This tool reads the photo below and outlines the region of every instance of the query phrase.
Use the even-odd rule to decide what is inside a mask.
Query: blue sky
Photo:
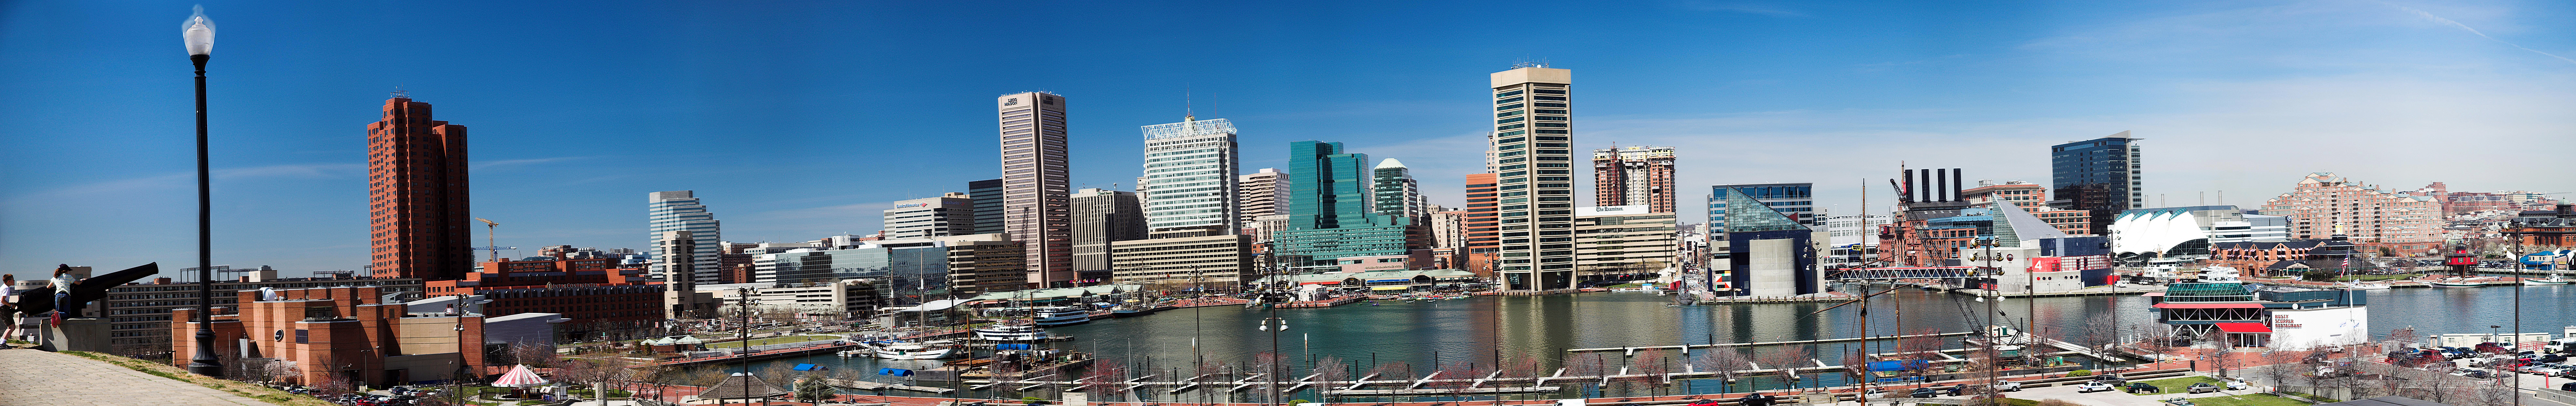
[[[2046,144],[2129,131],[2147,140],[2147,189],[2172,205],[2194,204],[2203,192],[2229,191],[2227,203],[2252,206],[2315,170],[2405,189],[2443,180],[2455,190],[2576,191],[2553,152],[2575,147],[2576,41],[2576,4],[2540,1],[2020,2],[1040,2],[215,2],[204,3],[220,29],[211,73],[217,264],[276,266],[292,274],[363,266],[367,257],[363,129],[397,85],[471,133],[475,215],[502,222],[499,244],[643,248],[646,192],[696,189],[736,241],[794,241],[875,230],[889,201],[948,192],[997,174],[988,100],[1002,93],[1047,89],[1071,99],[1075,183],[1128,188],[1137,174],[1140,126],[1178,120],[1188,93],[1199,116],[1232,118],[1243,131],[1245,170],[1281,165],[1287,141],[1345,141],[1351,150],[1410,163],[1439,204],[1459,205],[1459,177],[1480,168],[1486,74],[1526,60],[1575,70],[1577,148],[1648,144],[1680,147],[1684,211],[1695,211],[1711,183],[1816,182],[1836,214],[1857,210],[1864,181],[1879,206],[1899,160],[1917,167],[1964,167],[1969,178],[2047,182]],[[113,269],[156,260],[174,268],[194,263],[189,73],[177,31],[190,2],[0,1],[0,239],[0,271],[30,275],[62,262]]]

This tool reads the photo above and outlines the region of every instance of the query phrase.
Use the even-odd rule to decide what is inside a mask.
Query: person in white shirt
[[[15,348],[7,345],[5,339],[16,335],[18,328],[18,320],[15,305],[17,297],[14,274],[0,274],[0,349]]]

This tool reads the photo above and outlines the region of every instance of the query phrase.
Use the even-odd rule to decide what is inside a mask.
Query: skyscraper
[[[1489,75],[1497,113],[1490,151],[1498,180],[1501,239],[1498,263],[1504,289],[1519,291],[1569,289],[1574,287],[1573,190],[1570,145],[1570,93],[1571,71],[1527,64]]]
[[[1645,205],[1651,213],[1673,213],[1676,208],[1674,175],[1675,151],[1673,147],[1651,146],[1631,146],[1623,148],[1593,150],[1592,156],[1595,179],[1596,206],[1602,207],[1632,205]]]
[[[368,125],[371,220],[371,268],[377,277],[416,278],[433,281],[462,279],[474,265],[467,160],[467,127],[432,119],[432,105],[397,96],[386,101],[380,121]]]
[[[968,189],[973,209],[975,234],[1004,233],[1004,227],[1002,183],[1001,179],[969,181]]]
[[[2064,209],[2092,211],[2093,235],[2108,235],[2109,224],[2121,211],[2147,207],[2142,188],[2143,180],[2139,148],[2128,130],[2102,138],[2052,145],[2052,187],[2058,200],[2051,201],[2051,205]]]
[[[1145,212],[1137,195],[1131,192],[1094,189],[1082,189],[1072,194],[1072,252],[1073,268],[1081,280],[1106,279],[1111,277],[1111,248],[1113,242],[1146,239],[1147,235],[1147,222]]]
[[[1145,158],[1138,188],[1143,200],[1146,223],[1152,238],[1228,235],[1238,233],[1240,207],[1236,188],[1238,164],[1235,127],[1226,119],[1199,120],[1186,116],[1183,122],[1143,126]]]
[[[1415,223],[1421,223],[1421,218],[1427,216],[1428,202],[1420,192],[1418,182],[1410,174],[1409,168],[1396,159],[1389,157],[1373,168],[1373,192],[1372,202],[1375,211],[1382,214],[1413,218]]]
[[[1276,214],[1285,214],[1287,208],[1290,176],[1273,168],[1261,168],[1256,173],[1240,175],[1237,182],[1238,198],[1242,208],[1238,221],[1248,227],[1257,227],[1261,217]],[[1265,229],[1259,234],[1265,236],[1270,233],[1278,231]]]
[[[1500,250],[1500,229],[1498,221],[1498,188],[1496,175],[1492,173],[1465,174],[1465,193],[1467,205],[1461,227],[1465,233],[1462,244],[1464,251],[1463,268],[1479,275],[1489,277],[1495,275],[1494,261]]]
[[[1062,96],[1046,92],[1028,92],[1001,96],[996,98],[1001,159],[1004,231],[1025,244],[1029,287],[1069,287],[1077,275],[1071,267],[1070,191],[1068,176],[1066,102]]]
[[[715,271],[721,269],[721,239],[720,224],[692,192],[683,190],[648,193],[648,231],[652,240],[651,250],[648,254],[652,262],[649,273],[656,276],[675,275],[693,275],[692,279],[695,283],[710,284],[717,283],[720,275]],[[684,255],[665,251],[664,240],[668,231],[688,231],[690,236],[701,243],[691,244],[693,251]],[[693,263],[689,268],[675,268],[671,265],[684,262]],[[693,272],[701,269],[708,272]]]
[[[944,196],[896,201],[895,208],[882,211],[885,238],[891,239],[970,235],[979,233],[974,228],[976,220],[971,197],[964,193],[948,192]]]
[[[1314,273],[1338,270],[1342,257],[1405,255],[1429,237],[1409,218],[1377,212],[1371,203],[1373,178],[1365,154],[1345,152],[1339,142],[1298,141],[1291,143],[1289,163],[1294,179],[1291,183],[1290,218],[1284,230],[1274,235],[1274,250],[1291,273]]]

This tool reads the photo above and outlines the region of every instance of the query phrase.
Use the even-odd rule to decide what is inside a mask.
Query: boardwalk
[[[108,363],[76,356],[25,349],[0,350],[0,375],[0,405],[69,405],[74,406],[97,405],[268,405],[272,404],[181,381],[160,377]]]

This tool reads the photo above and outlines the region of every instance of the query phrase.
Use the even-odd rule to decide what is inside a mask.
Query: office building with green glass
[[[1349,257],[1405,255],[1427,242],[1427,230],[1402,213],[1382,213],[1375,202],[1374,176],[1365,154],[1346,152],[1339,142],[1299,141],[1291,143],[1289,162],[1290,182],[1288,222],[1286,228],[1274,235],[1271,251],[1284,272],[1295,274],[1331,272],[1339,269],[1339,259]]]

